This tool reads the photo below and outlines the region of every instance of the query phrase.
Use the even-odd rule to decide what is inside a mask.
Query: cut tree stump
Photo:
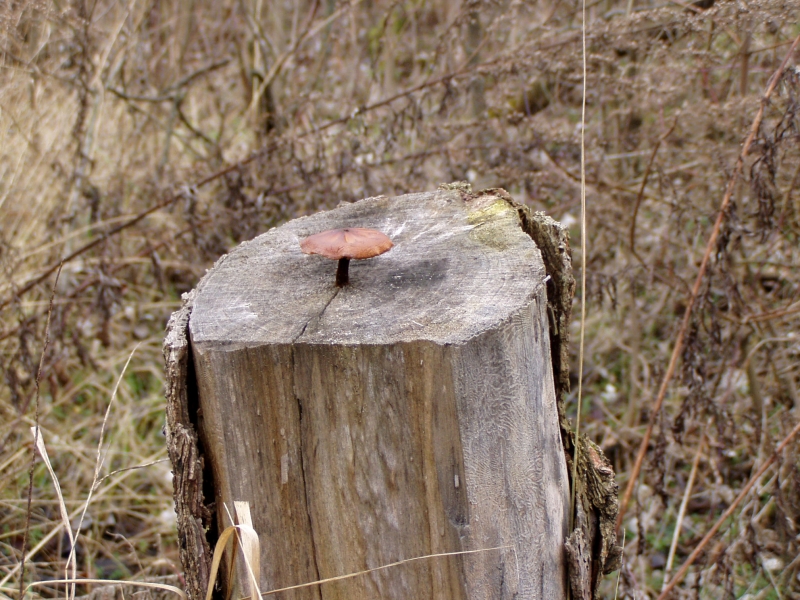
[[[562,347],[555,362],[551,354],[552,322],[562,317],[548,310],[548,278],[539,248],[524,230],[520,210],[502,189],[473,194],[456,184],[433,192],[367,199],[285,224],[243,244],[217,262],[171,320],[166,340],[168,443],[175,470],[175,498],[187,590],[192,600],[204,598],[215,537],[229,524],[235,500],[248,502],[261,547],[261,592],[407,562],[346,579],[277,594],[278,599],[563,599],[567,594],[568,475],[552,364],[565,379]],[[341,227],[367,227],[385,232],[396,244],[386,255],[350,264],[350,284],[340,289],[334,285],[336,261],[303,254],[298,242],[310,234]],[[222,588],[248,589],[226,572]]]

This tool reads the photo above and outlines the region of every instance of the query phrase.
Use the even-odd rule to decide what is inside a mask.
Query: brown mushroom
[[[303,252],[307,254],[318,254],[330,259],[338,259],[338,264],[336,276],[336,285],[341,288],[349,283],[348,273],[350,260],[371,258],[380,255],[392,248],[393,244],[389,237],[379,231],[363,228],[344,228],[325,231],[308,237],[301,241],[300,246]]]

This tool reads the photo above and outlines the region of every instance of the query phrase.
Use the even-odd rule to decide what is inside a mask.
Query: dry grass
[[[6,2],[1,8],[0,133],[0,345],[4,384],[0,390],[0,581],[19,563],[23,537],[37,377],[56,266],[67,255],[56,291],[40,381],[39,418],[70,513],[77,510],[91,487],[100,428],[115,380],[138,342],[107,424],[108,454],[101,475],[164,458],[161,339],[167,316],[219,254],[287,219],[366,196],[432,189],[441,182],[468,179],[477,187],[504,186],[514,197],[569,224],[577,223],[579,191],[580,5],[555,2],[290,2],[200,0],[64,2]],[[680,2],[590,1],[587,142],[589,282],[583,428],[611,457],[623,485],[647,421],[720,199],[767,82],[799,32],[797,2],[774,0],[744,3],[720,0],[707,9],[692,9]],[[626,523],[626,563],[618,597],[653,597],[660,588],[676,518],[696,454],[698,467],[687,501],[673,571],[800,416],[800,268],[798,101],[800,74],[795,57],[769,103],[704,283],[677,376],[672,383]],[[789,598],[800,595],[800,467],[797,443],[764,476],[674,597]],[[168,464],[162,462],[104,478],[96,491],[77,547],[79,575],[142,579],[178,571]],[[60,521],[52,484],[43,464],[34,468],[30,548]],[[31,557],[25,580],[60,578],[69,548],[59,533]],[[2,594],[17,588],[19,572],[3,583]],[[156,205],[164,205],[130,226],[119,227]],[[220,171],[244,158],[249,162],[220,175]]]

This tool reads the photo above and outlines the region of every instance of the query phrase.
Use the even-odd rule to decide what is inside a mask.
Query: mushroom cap
[[[380,255],[392,248],[393,244],[389,237],[377,230],[362,228],[343,228],[324,231],[306,238],[300,242],[301,250],[307,254],[318,254],[330,259],[365,259]]]

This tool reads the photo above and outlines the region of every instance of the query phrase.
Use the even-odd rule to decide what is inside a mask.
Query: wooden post
[[[261,545],[261,592],[348,574],[425,556],[461,552],[468,554],[424,558],[352,578],[279,594],[279,598],[403,599],[566,599],[567,576],[568,478],[553,375],[545,270],[538,247],[523,229],[519,209],[501,189],[474,194],[456,185],[433,192],[372,198],[287,223],[245,243],[218,261],[171,320],[165,347],[168,369],[168,442],[175,467],[177,508],[188,591],[193,600],[206,594],[209,542],[229,523],[234,501],[248,501]],[[370,227],[390,235],[396,247],[380,257],[350,263],[350,285],[335,287],[336,261],[302,254],[298,241],[322,230],[342,227]]]

